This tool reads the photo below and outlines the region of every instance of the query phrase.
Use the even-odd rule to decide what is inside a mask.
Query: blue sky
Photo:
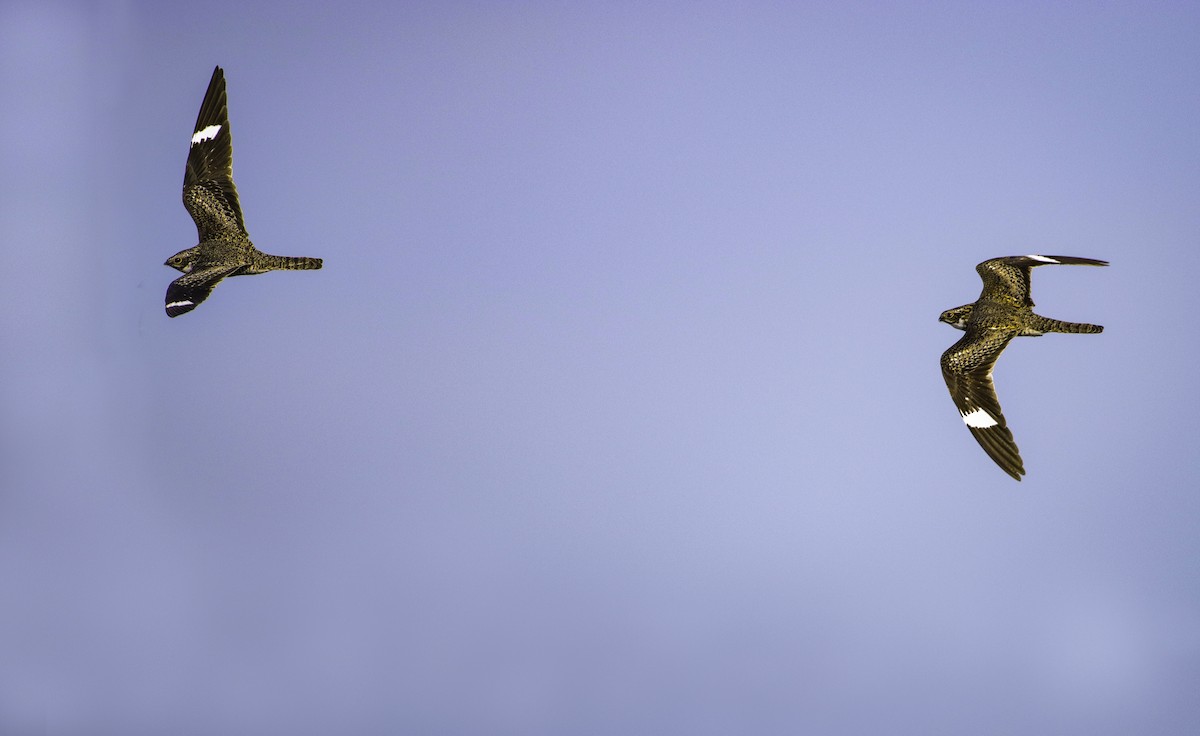
[[[1200,725],[1200,596],[1195,313],[1200,228],[1199,7],[1184,3],[477,3],[247,4],[207,2],[0,3],[0,241],[0,732],[15,733],[858,734],[1193,734]],[[1041,267],[1032,278],[1039,314],[1106,325],[1105,333],[1016,340],[996,367],[997,389],[1029,474],[1019,485],[994,466],[959,421],[938,369],[939,354],[960,337],[936,316],[979,295],[979,261],[1029,252],[1109,259],[1110,269]],[[214,64],[226,69],[237,185],[251,238],[265,252],[323,257],[325,269],[228,280],[195,312],[171,321],[163,312],[167,257],[197,240],[179,196],[189,135]]]

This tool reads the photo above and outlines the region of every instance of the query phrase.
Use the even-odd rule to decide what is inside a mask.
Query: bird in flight
[[[1032,267],[1052,264],[1069,265],[1107,266],[1107,261],[1079,257],[1028,255],[996,258],[979,263],[976,268],[983,281],[983,291],[976,302],[945,311],[938,319],[966,332],[964,336],[941,355],[941,367],[946,384],[963,421],[987,454],[1006,472],[1019,482],[1025,472],[1022,460],[999,404],[992,381],[992,375],[996,359],[1014,337],[1021,336],[1039,336],[1048,332],[1093,334],[1103,332],[1103,326],[1062,321],[1039,316],[1032,311],[1034,304],[1030,297],[1030,277]]]
[[[166,314],[172,318],[189,312],[206,299],[218,283],[227,276],[259,274],[274,270],[321,269],[322,259],[270,255],[257,250],[248,236],[232,175],[232,147],[223,70],[218,66],[214,70],[197,118],[186,165],[182,202],[197,226],[199,244],[172,255],[164,264],[184,273],[169,285],[165,299]]]

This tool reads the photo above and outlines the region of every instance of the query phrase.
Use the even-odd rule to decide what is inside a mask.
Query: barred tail
[[[1042,317],[1035,315],[1035,321],[1034,328],[1040,333],[1052,332],[1063,333],[1080,333],[1091,334],[1100,333],[1104,330],[1103,326],[1084,323],[1078,323],[1068,322]]]
[[[293,257],[264,254],[263,264],[267,270],[313,270],[322,268],[322,259],[318,258],[304,257]]]

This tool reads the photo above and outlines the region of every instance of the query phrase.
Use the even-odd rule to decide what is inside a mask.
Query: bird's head
[[[179,252],[169,258],[164,264],[186,274],[190,272],[195,264],[195,254],[196,248],[194,247]]]
[[[960,330],[964,330],[969,319],[974,305],[971,304],[944,311],[938,319]]]

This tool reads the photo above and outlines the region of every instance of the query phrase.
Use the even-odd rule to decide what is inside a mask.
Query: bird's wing
[[[194,271],[184,275],[173,281],[168,287],[165,298],[165,307],[167,315],[173,318],[189,312],[206,299],[219,281],[243,268],[243,263],[230,266],[220,266]]]
[[[992,380],[992,372],[998,356],[1015,336],[1016,332],[1001,330],[972,330],[969,326],[966,335],[946,351],[941,358],[942,372],[949,391],[961,417],[979,444],[1003,470],[1018,480],[1025,472],[1020,454],[1001,410]]]
[[[221,67],[216,67],[201,106],[192,138],[185,171],[183,202],[196,224],[200,242],[225,234],[246,232],[237,192],[232,176],[232,148],[224,76]]]
[[[977,265],[976,269],[983,281],[984,287],[981,298],[1012,304],[1016,306],[1033,307],[1034,304],[1030,296],[1030,285],[1031,269],[1036,266],[1049,265],[1076,265],[1107,266],[1108,262],[1095,259],[1065,256],[1024,255],[1004,257],[987,260]]]
[[[981,295],[981,299],[1010,304],[1017,307],[1032,307],[1033,303],[1030,297],[1030,281],[1031,265],[1024,262],[1025,257],[1018,256],[991,259],[978,264],[976,269],[983,281],[984,286]]]

